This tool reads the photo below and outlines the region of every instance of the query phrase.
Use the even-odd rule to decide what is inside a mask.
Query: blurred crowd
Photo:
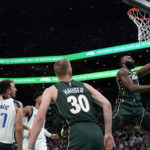
[[[127,126],[119,129],[115,132],[115,141],[117,146],[117,150],[150,150],[150,133],[146,131],[140,130],[140,127],[138,126],[134,126],[134,127],[130,125]]]

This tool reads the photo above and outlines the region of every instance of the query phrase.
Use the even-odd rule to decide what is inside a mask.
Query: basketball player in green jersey
[[[106,150],[111,150],[113,146],[115,146],[114,140],[111,133],[112,119],[112,114],[111,105],[107,99],[94,88],[88,84],[83,83],[72,80],[72,69],[70,63],[67,59],[63,59],[58,61],[54,65],[54,69],[55,73],[58,77],[59,83],[53,85],[45,90],[42,97],[42,102],[40,106],[39,110],[34,122],[29,143],[29,150],[34,149],[35,141],[39,133],[41,128],[48,108],[51,103],[55,103],[56,105],[62,121],[63,130],[62,131],[63,145],[61,150],[104,150],[104,146]],[[94,106],[93,102],[97,103],[97,104],[103,108],[105,124],[105,133],[104,138],[101,129],[98,125],[98,123],[95,117]]]
[[[122,68],[118,71],[116,79],[118,85],[119,91],[119,93],[118,98],[116,102],[116,106],[113,115],[113,131],[114,131],[118,128],[121,123],[124,123],[132,121],[133,122],[137,125],[141,126],[146,130],[150,131],[150,113],[145,110],[142,105],[140,94],[141,92],[145,92],[150,91],[150,85],[139,85],[139,83],[138,78],[147,75],[149,72],[150,74],[150,63],[144,66],[141,69],[134,71],[131,70],[135,67],[134,62],[134,61],[131,56],[124,56],[120,58],[120,64]]]

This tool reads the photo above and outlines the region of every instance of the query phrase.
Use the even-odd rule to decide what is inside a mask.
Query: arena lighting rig
[[[17,84],[32,84],[47,83],[54,83],[58,82],[58,78],[54,76],[48,76],[46,77],[34,77],[18,78],[0,78],[0,80],[10,79],[14,81],[16,85]],[[85,74],[77,75],[72,76],[72,79],[74,79],[78,81],[82,81],[93,80],[107,78],[115,77],[117,73],[118,69],[114,70],[112,70],[100,72],[90,73]],[[140,67],[136,67],[135,70],[137,70],[141,68],[143,66],[138,66]]]
[[[43,63],[52,63],[65,58],[69,59],[71,61],[75,60],[88,58],[95,57],[99,56],[112,54],[125,52],[129,51],[138,50],[150,47],[150,41],[145,41],[143,42],[139,42],[121,45],[119,46],[110,47],[101,49],[94,50],[78,53],[66,55],[54,56],[33,57],[14,58],[0,58],[0,64],[3,65],[24,64]],[[9,79],[14,80],[15,84],[30,84],[49,83],[54,83],[58,82],[58,78],[55,76],[47,76],[43,77],[33,77],[15,78],[0,78],[0,80]],[[77,75],[74,75],[72,78],[78,81],[83,81],[100,79],[107,78],[115,77],[117,73],[118,69],[114,69],[116,70],[111,70],[99,72],[89,73]],[[143,66],[139,66],[135,68],[135,70],[139,69]]]

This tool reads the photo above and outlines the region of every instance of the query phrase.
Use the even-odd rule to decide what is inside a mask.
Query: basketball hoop
[[[130,19],[134,21],[133,22],[137,25],[138,29],[138,39],[139,43],[141,41],[145,41],[150,40],[150,18],[148,14],[144,12],[139,10],[140,9],[134,8],[131,9],[127,11],[129,12],[127,13]]]

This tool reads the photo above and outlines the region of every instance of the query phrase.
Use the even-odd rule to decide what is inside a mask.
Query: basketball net
[[[135,23],[138,28],[138,40],[139,42],[144,41],[150,40],[150,19],[148,15],[147,13],[146,15],[146,13],[139,10],[140,9],[133,8],[129,10],[128,13],[129,18]]]

